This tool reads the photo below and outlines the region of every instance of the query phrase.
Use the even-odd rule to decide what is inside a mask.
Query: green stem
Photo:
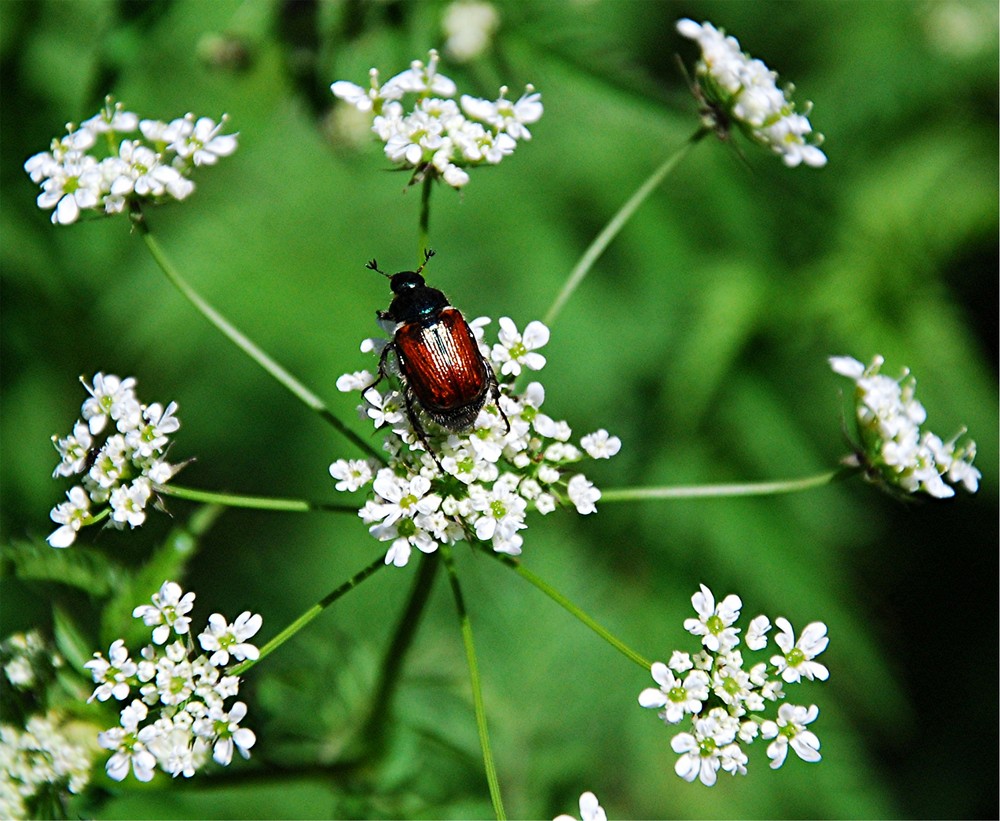
[[[384,556],[380,556],[371,563],[338,587],[300,616],[260,649],[259,657],[254,660],[247,659],[227,671],[230,675],[241,675],[284,643],[304,627],[338,599],[357,586],[380,569],[385,566]]]
[[[641,185],[592,242],[571,272],[559,294],[543,319],[544,324],[551,327],[559,313],[598,259],[638,208],[650,194],[689,152],[709,131],[701,127]]]
[[[469,668],[476,720],[483,755],[485,771],[495,815],[498,821],[502,821],[506,818],[499,787],[499,783],[490,743],[477,661],[471,626],[454,564],[450,546],[442,544],[440,548],[443,560],[447,569],[459,619]]]
[[[169,280],[194,307],[212,324],[283,386],[364,452],[384,462],[386,457],[352,431],[325,406],[321,399],[307,388],[234,326],[205,300],[177,271],[150,230],[144,215],[137,204],[133,204],[132,220],[154,260]]]
[[[83,521],[82,526],[89,526],[97,523],[108,517],[111,512],[111,507],[107,507],[100,510],[97,514],[86,517]]]
[[[388,707],[401,678],[400,674],[408,651],[411,646],[431,591],[440,563],[435,556],[421,554],[419,570],[413,584],[406,607],[398,623],[392,640],[383,658],[379,683],[371,702],[368,717],[362,725],[360,736],[363,745],[371,745],[373,739],[382,739],[382,724],[390,714]]]
[[[632,661],[647,670],[651,667],[651,662],[619,639],[566,597],[546,582],[523,566],[519,561],[510,556],[492,551],[487,546],[482,550],[504,564],[530,583],[562,607]]]
[[[358,505],[312,502],[306,500],[237,495],[227,493],[207,491],[172,485],[155,485],[154,490],[160,494],[197,502],[209,503],[230,507],[288,512],[331,511],[357,514]]]
[[[434,179],[433,175],[429,173],[424,176],[421,188],[421,200],[418,233],[418,258],[423,259],[424,252],[429,248],[429,229],[430,207],[431,196]]]
[[[730,497],[775,495],[796,492],[821,486],[853,474],[857,471],[853,469],[841,469],[799,479],[752,483],[682,486],[670,486],[646,488],[622,488],[602,489],[600,502],[640,501],[654,499],[699,498],[726,498]]]

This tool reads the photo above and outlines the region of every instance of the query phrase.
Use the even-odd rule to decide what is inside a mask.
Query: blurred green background
[[[716,140],[702,142],[628,224],[554,325],[544,377],[547,411],[581,434],[605,426],[623,439],[622,454],[587,470],[599,487],[763,480],[809,475],[833,467],[847,449],[840,425],[846,381],[829,372],[827,355],[886,356],[888,373],[911,366],[933,430],[946,438],[965,424],[979,445],[980,493],[940,503],[900,504],[858,480],[784,498],[608,504],[586,519],[565,511],[530,521],[523,561],[643,653],[658,659],[696,645],[680,628],[699,583],[744,597],[745,611],[829,624],[828,684],[802,686],[793,700],[820,704],[821,765],[792,760],[771,773],[761,742],[752,747],[749,776],[693,786],[674,776],[670,732],[635,700],[649,678],[516,576],[462,548],[456,554],[475,630],[498,767],[509,814],[522,818],[576,811],[580,791],[595,790],[610,817],[997,817],[997,8],[995,2],[577,2],[496,2],[502,24],[490,52],[470,64],[442,64],[462,92],[492,98],[502,82],[517,96],[526,81],[541,90],[546,113],[527,142],[497,168],[476,172],[462,194],[439,187],[431,205],[432,279],[469,316],[541,318],[584,248],[632,191],[696,128],[697,113],[674,55],[692,63],[697,50],[672,28],[682,15],[720,25],[816,104],[812,125],[826,135],[827,168],[793,170],[745,143],[748,167]],[[353,448],[229,344],[172,289],[122,218],[53,228],[21,166],[72,121],[92,116],[108,92],[145,118],[230,114],[240,151],[199,175],[192,199],[150,213],[151,228],[184,275],[229,318],[367,436],[336,376],[374,364],[357,347],[388,300],[387,284],[363,269],[373,255],[390,271],[417,261],[418,190],[407,191],[374,142],[353,142],[333,114],[332,80],[364,82],[371,65],[388,77],[443,42],[440,2],[2,2],[2,540],[42,540],[66,488],[49,477],[56,460],[49,436],[68,434],[84,396],[76,377],[99,370],[138,377],[140,400],[180,403],[172,461],[198,457],[181,475],[185,486],[332,500],[328,464]],[[389,765],[358,780],[338,773],[338,754],[359,720],[415,571],[415,565],[381,572],[249,674],[243,690],[258,739],[251,762],[193,779],[117,786],[86,811],[101,817],[490,817],[461,644],[451,598],[440,578],[391,709],[396,736]],[[199,594],[195,617],[252,609],[264,615],[264,641],[380,552],[355,516],[226,513],[209,533],[183,582]],[[56,599],[87,626],[95,603],[70,589],[16,578],[4,563],[1,634],[48,622]],[[137,566],[172,524],[160,514],[135,533],[85,532],[76,546]],[[173,499],[174,523],[186,522],[195,506]]]

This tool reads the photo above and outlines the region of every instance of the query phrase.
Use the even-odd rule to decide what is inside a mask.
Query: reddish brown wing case
[[[409,387],[421,405],[431,414],[479,405],[489,389],[490,380],[488,371],[472,332],[461,313],[453,307],[442,308],[436,321],[428,325],[412,322],[401,325],[396,331],[394,339],[401,366]]]

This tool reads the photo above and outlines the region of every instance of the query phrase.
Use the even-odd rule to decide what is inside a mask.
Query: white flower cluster
[[[676,28],[681,35],[697,42],[701,49],[701,57],[695,65],[696,92],[706,106],[703,115],[707,126],[718,130],[722,136],[726,136],[729,123],[733,122],[752,140],[779,155],[787,166],[794,167],[803,164],[814,167],[823,167],[828,159],[820,148],[823,136],[814,132],[808,118],[812,104],[806,103],[804,114],[796,112],[794,103],[790,98],[792,86],[782,90],[776,86],[777,73],[769,69],[762,61],[742,52],[738,41],[707,22],[700,25],[687,18],[677,21]]]
[[[13,687],[20,690],[41,690],[49,679],[53,677],[54,671],[63,665],[62,657],[48,644],[36,628],[24,633],[12,633],[0,643],[0,664],[2,664],[5,676]]]
[[[833,371],[856,382],[854,398],[860,443],[857,453],[850,458],[853,465],[864,467],[869,478],[880,479],[888,485],[910,494],[922,491],[937,498],[954,497],[954,485],[961,485],[969,492],[977,492],[981,473],[972,464],[976,454],[976,444],[970,438],[958,444],[964,429],[946,442],[932,432],[921,432],[920,426],[926,419],[926,409],[914,398],[916,381],[905,368],[898,380],[879,373],[885,359],[876,355],[868,367],[850,357],[840,356],[829,359]]]
[[[239,694],[239,676],[225,674],[222,669],[232,660],[257,660],[260,651],[247,641],[260,631],[262,616],[245,611],[231,625],[221,614],[213,614],[205,631],[197,637],[204,652],[196,655],[191,638],[189,613],[193,607],[195,593],[184,593],[177,583],[166,580],[152,599],[153,604],[136,607],[132,615],[152,627],[152,643],[141,650],[138,661],[132,659],[122,639],[112,643],[107,659],[98,651],[86,665],[97,684],[91,699],[129,701],[121,711],[120,725],[98,734],[99,746],[113,752],[105,767],[110,778],[121,782],[132,769],[138,781],[151,781],[157,766],[171,775],[190,777],[212,757],[218,764],[229,765],[235,748],[246,759],[257,738],[252,730],[238,726],[248,711],[241,700],[226,707],[225,701]],[[167,644],[172,636],[180,637]]]
[[[465,168],[482,165],[495,165],[512,153],[520,140],[530,140],[531,134],[526,126],[539,120],[543,112],[540,96],[530,85],[517,101],[507,100],[507,87],[501,87],[499,99],[491,101],[463,94],[456,103],[457,85],[437,70],[439,55],[432,49],[427,64],[415,59],[410,68],[380,84],[377,68],[370,69],[370,85],[367,89],[347,81],[336,81],[330,86],[334,95],[373,117],[372,130],[383,143],[386,156],[402,168],[414,169],[413,182],[419,181],[430,175],[438,177],[454,188],[461,188],[470,180]],[[412,110],[405,110],[402,101],[407,94],[417,96]]]
[[[23,730],[10,724],[0,724],[0,819],[21,819],[47,817],[46,813],[65,791],[79,795],[89,782],[92,764],[98,752],[96,746],[79,737],[80,724],[57,711],[51,710],[42,715],[34,715],[27,719]]]
[[[196,188],[189,176],[195,166],[215,164],[219,158],[231,155],[237,149],[237,135],[220,134],[228,118],[224,114],[219,124],[207,117],[196,118],[191,113],[169,122],[142,119],[108,97],[102,110],[78,126],[67,123],[67,135],[52,140],[50,150],[33,155],[24,164],[25,172],[43,189],[37,198],[39,208],[52,211],[53,224],[67,225],[76,222],[83,210],[116,215],[123,212],[130,201],[184,200]],[[97,148],[104,156],[90,153]]]
[[[53,437],[53,442],[61,458],[53,473],[54,478],[83,475],[82,484],[74,486],[67,494],[68,500],[56,506],[49,517],[60,526],[46,538],[51,547],[65,548],[73,544],[80,529],[110,515],[110,523],[117,528],[140,526],[145,520],[147,503],[153,498],[155,487],[167,483],[180,468],[165,461],[170,435],[179,429],[180,421],[174,416],[178,405],[173,401],[165,407],[156,402],[147,406],[139,402],[134,391],[136,380],[98,372],[94,377],[92,386],[80,379],[90,395],[82,404],[81,419],[74,424],[73,432],[64,438]],[[100,510],[91,510],[91,503],[108,506]]]
[[[4,722],[0,727],[0,819],[22,819],[43,817],[63,800],[66,792],[80,793],[89,781],[92,764],[99,751],[93,730],[83,721],[56,707],[44,711],[43,705],[53,703],[49,691],[57,682],[58,670],[63,667],[63,659],[36,629],[23,633],[10,634],[0,644],[0,663],[10,687],[4,692],[3,715]]]
[[[717,604],[711,591],[703,584],[691,600],[699,617],[685,620],[684,629],[701,638],[703,649],[694,655],[675,650],[668,663],[654,662],[650,670],[658,687],[642,690],[638,699],[640,706],[661,710],[658,714],[667,725],[689,720],[690,732],[681,732],[672,739],[671,748],[680,755],[674,771],[688,782],[697,779],[709,787],[715,784],[720,769],[731,774],[746,774],[748,758],[743,748],[759,737],[773,740],[766,749],[773,770],[784,763],[789,747],[805,762],[820,761],[819,740],[807,727],[818,715],[818,707],[781,704],[775,720],[761,717],[768,703],[784,699],[783,684],[797,683],[803,678],[825,681],[830,674],[825,666],[813,659],[827,648],[826,626],[821,621],[808,624],[797,641],[791,624],[781,616],[774,621],[780,632],[774,637],[779,653],[746,668],[742,652],[738,649],[740,629],[733,626],[739,617],[743,601],[732,593]],[[771,624],[763,614],[751,620],[744,639],[748,649],[755,652],[765,649]]]
[[[402,391],[368,389],[359,410],[362,417],[371,419],[377,429],[387,425],[392,431],[384,446],[391,459],[383,468],[374,460],[338,460],[329,467],[340,491],[355,491],[371,482],[375,495],[358,512],[370,531],[381,542],[391,542],[385,562],[405,566],[414,547],[427,554],[436,551],[440,543],[451,544],[463,539],[490,543],[494,551],[518,556],[521,552],[526,515],[530,507],[545,515],[568,501],[583,516],[594,512],[601,492],[573,466],[587,455],[594,459],[609,458],[620,450],[620,440],[602,429],[581,439],[579,448],[570,442],[572,431],[566,422],[554,420],[540,411],[546,394],[540,382],[530,382],[521,393],[514,393],[513,382],[523,369],[540,371],[546,360],[537,350],[548,342],[549,330],[541,323],[533,320],[521,334],[510,318],[500,318],[499,342],[491,347],[483,341],[483,327],[490,320],[482,317],[470,323],[484,355],[498,374],[500,403],[510,425],[510,431],[492,403],[486,404],[470,432],[459,434],[435,428],[426,432],[435,454],[428,453],[410,425]],[[343,375],[336,383],[341,391],[363,390],[375,381],[369,371]],[[383,348],[386,340],[365,340],[363,352]]]

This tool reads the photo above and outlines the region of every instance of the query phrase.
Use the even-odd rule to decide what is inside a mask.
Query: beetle
[[[377,379],[364,390],[376,386],[386,375],[387,358],[391,352],[395,354],[402,383],[408,418],[416,434],[440,467],[440,463],[428,441],[417,412],[417,406],[431,419],[445,429],[458,432],[471,427],[488,398],[492,399],[510,432],[510,423],[500,404],[500,390],[494,370],[482,354],[474,334],[460,311],[452,305],[441,291],[427,286],[421,273],[435,252],[427,248],[423,262],[416,271],[404,271],[389,275],[379,269],[375,258],[369,261],[366,267],[388,278],[394,295],[388,310],[376,312],[378,319],[395,323],[393,338],[381,352]]]

